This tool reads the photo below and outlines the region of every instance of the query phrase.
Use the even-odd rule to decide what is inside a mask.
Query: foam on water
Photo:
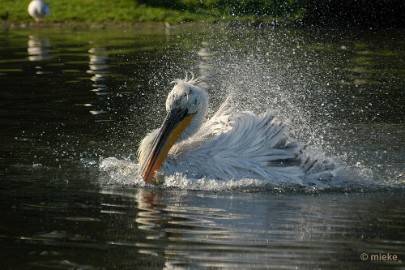
[[[339,167],[329,172],[330,177],[326,179],[316,178],[316,174],[315,176],[304,179],[304,185],[296,185],[297,180],[291,179],[291,182],[274,178],[264,179],[234,179],[224,180],[201,178],[188,178],[179,172],[173,175],[164,176],[164,183],[157,188],[175,188],[187,190],[222,191],[226,190],[243,191],[251,192],[256,191],[289,192],[289,191],[300,192],[341,191],[347,191],[375,187],[376,184],[365,178],[358,172],[343,167]],[[108,157],[100,161],[99,168],[101,175],[99,178],[99,184],[105,186],[133,186],[133,187],[154,186],[145,183],[138,173],[138,165],[133,161]]]

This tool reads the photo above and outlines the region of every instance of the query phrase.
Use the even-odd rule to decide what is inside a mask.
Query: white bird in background
[[[166,109],[168,113],[161,127],[151,132],[141,141],[138,151],[138,161],[141,175],[145,182],[160,183],[163,175],[172,175],[179,173],[188,177],[226,180],[247,178],[262,179],[276,179],[280,182],[302,184],[302,179],[311,174],[319,176],[319,173],[328,169],[332,169],[330,163],[325,167],[325,163],[306,157],[300,145],[286,133],[286,127],[276,115],[274,111],[270,111],[258,116],[251,112],[238,112],[231,104],[229,100],[225,101],[211,118],[205,122],[208,106],[208,95],[206,91],[196,85],[199,79],[177,80],[166,101]]]
[[[48,4],[47,4],[42,0],[32,0],[29,5],[28,7],[28,11],[29,15],[33,17],[36,21],[38,24],[41,20],[41,19],[49,15],[50,11],[50,8]]]

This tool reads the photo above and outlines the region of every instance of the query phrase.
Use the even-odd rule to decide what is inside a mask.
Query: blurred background
[[[256,0],[241,0],[237,1],[225,0],[125,0],[48,0],[52,11],[46,22],[58,23],[67,22],[107,23],[122,22],[149,22],[154,21],[176,23],[194,21],[214,22],[221,21],[270,22],[276,24],[299,25],[363,26],[405,26],[405,1],[401,0],[345,0],[341,1],[321,0],[266,0],[262,1]],[[27,13],[27,7],[30,1],[26,0],[9,1],[0,0],[0,21],[3,23],[32,22]]]

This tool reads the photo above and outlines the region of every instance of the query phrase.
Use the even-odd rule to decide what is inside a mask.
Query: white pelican
[[[166,109],[168,113],[161,127],[151,132],[141,141],[138,152],[139,171],[145,182],[161,183],[160,175],[171,175],[179,173],[189,177],[227,180],[232,179],[253,178],[267,179],[272,178],[282,182],[302,184],[302,179],[308,175],[318,173],[323,170],[319,165],[326,164],[306,157],[300,145],[286,133],[286,127],[276,115],[275,111],[270,111],[258,116],[251,112],[238,112],[227,99],[213,116],[205,122],[208,106],[208,95],[206,91],[196,85],[198,79],[186,80],[175,80],[175,84],[166,101]],[[329,163],[326,169],[332,169]]]
[[[50,9],[49,5],[47,4],[42,0],[32,0],[29,5],[28,7],[28,11],[29,15],[33,17],[36,21],[38,23],[39,23],[41,19],[49,15]]]

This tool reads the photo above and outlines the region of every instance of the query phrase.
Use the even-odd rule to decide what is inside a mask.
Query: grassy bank
[[[217,21],[270,22],[289,25],[294,24],[317,24],[326,25],[330,24],[342,26],[363,25],[383,26],[388,25],[405,25],[405,0],[364,0],[360,1],[352,0],[331,1],[325,0],[243,0],[236,1],[232,0],[47,0],[51,7],[51,14],[45,21],[49,23],[63,23],[67,22],[84,23],[94,23],[151,22],[155,21],[162,22],[177,23],[195,21],[213,22]],[[3,23],[32,22],[27,12],[27,6],[31,0],[0,0],[0,19]]]

